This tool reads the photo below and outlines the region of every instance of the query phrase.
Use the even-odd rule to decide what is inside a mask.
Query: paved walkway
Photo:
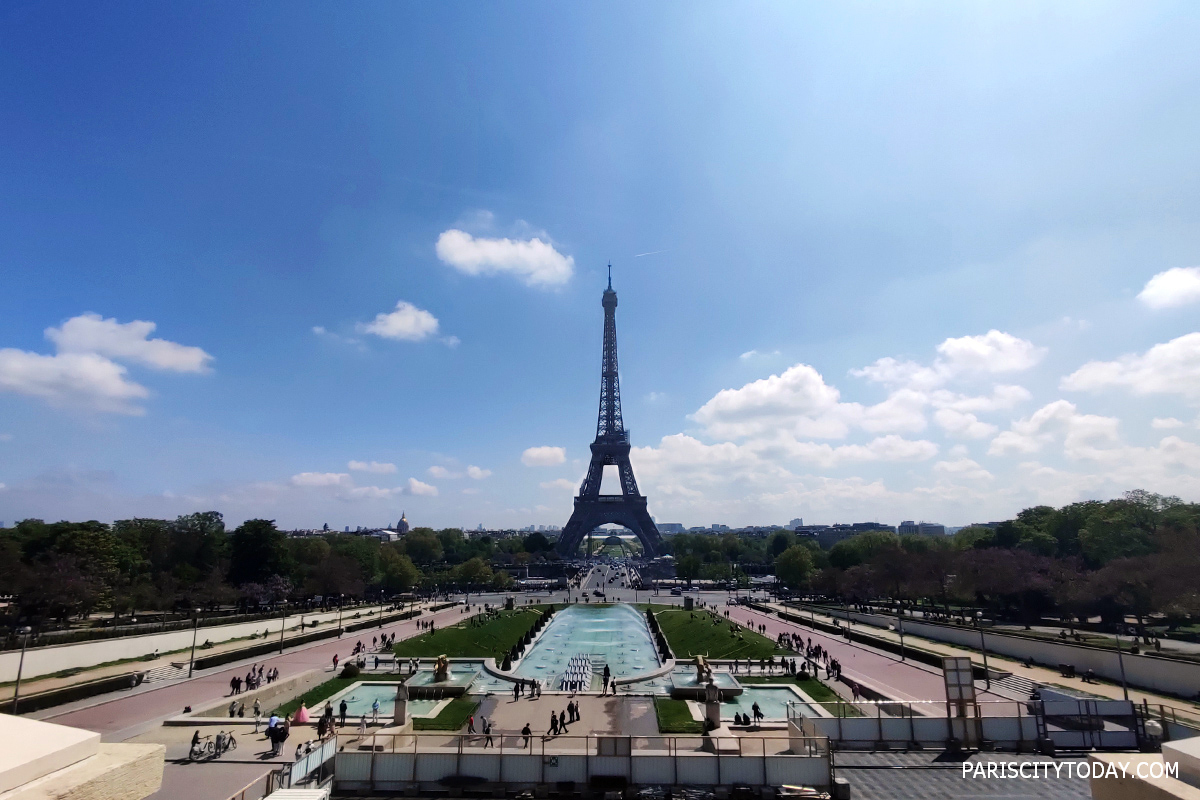
[[[944,701],[946,695],[944,680],[940,670],[910,661],[901,661],[898,657],[793,623],[787,622],[776,616],[756,611],[744,606],[731,606],[727,609],[733,619],[754,628],[761,624],[766,626],[766,635],[773,639],[781,632],[796,633],[819,644],[841,663],[843,676],[875,690],[889,698],[906,702],[929,701]],[[980,700],[1013,702],[1010,698],[985,692],[979,694]],[[846,688],[841,684],[830,682],[831,688],[846,696]],[[934,713],[940,714],[945,712],[939,707]]]
[[[1021,662],[1010,658],[989,653],[988,662],[991,669],[1005,671],[1037,683],[1052,684],[1112,699],[1123,699],[1122,686],[1097,679],[1095,683],[1084,682],[1081,677],[1065,678],[1056,670],[1038,666],[1027,667]],[[1174,708],[1180,716],[1200,723],[1200,706],[1191,702],[1130,687],[1129,699],[1138,704],[1145,702],[1153,706],[1159,705]],[[973,662],[982,666],[983,657],[980,651],[947,644],[916,636],[905,634],[905,644],[942,655],[950,656],[971,657]],[[899,642],[899,636],[897,632],[855,622],[853,627],[870,632],[873,636]],[[771,604],[771,608],[782,609],[792,614],[808,617],[810,612],[800,613],[797,609]],[[832,618],[816,613],[816,620],[832,625]],[[800,625],[805,631],[813,629]]]
[[[154,670],[165,673],[172,664],[184,664],[184,671],[190,658],[190,647],[188,651],[165,654],[158,659],[132,661],[87,669],[69,676],[61,677],[39,677],[23,679],[21,685],[23,698],[38,693],[66,687],[89,681],[140,671],[148,672]],[[260,645],[265,641],[279,641],[279,617],[258,622],[269,633],[274,625],[272,636],[255,640],[245,638],[216,642],[205,650],[197,646],[196,659]],[[360,622],[371,617],[366,616],[368,611],[379,613],[381,606],[364,606],[346,610],[343,620],[343,625]],[[199,629],[198,640],[202,643],[207,640],[221,639],[221,628],[241,626],[245,623],[236,623],[231,626],[216,626]],[[337,611],[303,615],[307,623],[319,618],[326,625],[331,621],[336,625]],[[288,615],[289,626],[285,638],[285,647],[287,637],[300,635],[299,627],[301,615]],[[0,686],[0,700],[6,700],[12,697],[15,684]],[[353,613],[360,613],[360,618],[354,618]]]
[[[244,674],[251,659],[243,661],[212,669],[189,680],[140,687],[117,696],[49,710],[34,716],[58,723],[100,732],[105,742],[121,742],[136,737],[142,741],[168,741],[168,759],[180,752],[174,731],[160,727],[163,721],[182,712],[186,704],[198,709],[228,697],[230,677]],[[272,767],[268,759],[258,763],[207,762],[198,764],[167,762],[164,772],[163,788],[153,796],[158,800],[225,800],[244,786],[264,776]],[[357,632],[352,635],[311,644],[260,660],[268,668],[278,668],[282,680],[315,668],[327,669],[333,676],[332,657],[336,653],[345,659],[356,642],[363,639],[369,645],[371,636],[395,632],[398,640],[420,634],[417,621],[437,620],[439,628],[465,619],[461,605],[432,614],[424,614],[417,618]],[[239,734],[239,761],[256,761],[260,754],[259,737]],[[294,744],[305,739],[302,729],[294,729],[295,733],[288,743],[294,751]],[[247,800],[259,797],[258,793],[247,793]],[[183,728],[189,740],[191,729]]]

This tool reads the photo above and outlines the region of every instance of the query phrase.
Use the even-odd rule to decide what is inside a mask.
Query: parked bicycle
[[[236,740],[231,732],[220,731],[216,736],[214,748],[214,757],[218,758],[225,753],[236,749],[237,745]]]

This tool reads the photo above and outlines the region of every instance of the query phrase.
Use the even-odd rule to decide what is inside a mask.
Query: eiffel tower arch
[[[648,513],[646,498],[639,491],[629,458],[630,447],[628,431],[624,428],[621,409],[618,369],[615,315],[618,297],[611,286],[611,265],[608,286],[602,297],[604,312],[604,330],[601,389],[596,437],[591,446],[591,458],[587,474],[574,501],[574,510],[557,543],[556,549],[563,556],[573,556],[586,536],[598,527],[608,523],[620,524],[637,534],[647,557],[662,555],[663,542],[655,524]],[[600,494],[604,466],[616,466],[620,480],[621,494]]]

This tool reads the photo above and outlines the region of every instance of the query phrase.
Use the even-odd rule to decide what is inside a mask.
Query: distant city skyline
[[[286,26],[264,6],[20,6],[0,28],[4,120],[0,138],[0,519],[101,520],[219,510],[231,525],[259,516],[287,528],[369,526],[407,514],[415,527],[566,525],[594,437],[606,263],[620,294],[621,395],[638,483],[655,518],[690,526],[936,520],[948,528],[1140,488],[1200,501],[1200,106],[1200,7],[1185,3],[1126,4],[654,5],[383,4],[343,10],[304,2],[290,6]]]

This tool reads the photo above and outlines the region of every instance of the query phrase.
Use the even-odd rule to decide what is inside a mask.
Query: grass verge
[[[521,638],[543,611],[544,606],[524,606],[512,611],[501,611],[497,617],[480,623],[472,623],[473,618],[448,627],[438,629],[397,643],[394,649],[397,657],[435,658],[443,654],[452,657],[494,657],[502,659]]]
[[[656,618],[676,657],[681,659],[703,654],[711,659],[749,658],[757,660],[788,651],[779,649],[772,640],[707,611],[688,611],[673,609],[656,612]]]
[[[458,731],[466,725],[467,720],[478,708],[480,703],[465,695],[453,699],[437,716],[430,718],[413,718],[414,729],[418,731]]]
[[[686,701],[666,698],[655,698],[655,709],[659,732],[665,734],[703,734],[703,723],[693,719]]]

